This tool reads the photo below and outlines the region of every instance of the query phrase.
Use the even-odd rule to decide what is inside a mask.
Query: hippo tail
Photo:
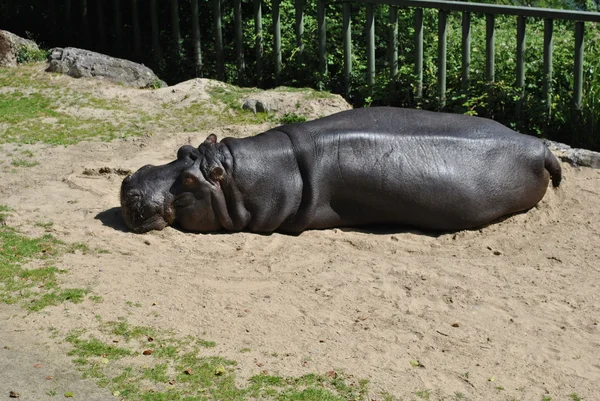
[[[552,182],[553,187],[558,187],[562,179],[562,170],[560,164],[558,160],[546,146],[545,149],[545,169],[549,172]]]

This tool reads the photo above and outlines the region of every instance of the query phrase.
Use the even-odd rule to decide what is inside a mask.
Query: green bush
[[[48,57],[49,51],[41,49],[35,45],[27,44],[19,47],[16,53],[16,60],[18,64],[22,64],[26,63],[35,62],[45,61]]]

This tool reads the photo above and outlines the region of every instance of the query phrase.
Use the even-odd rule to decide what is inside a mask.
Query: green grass
[[[282,124],[289,124],[305,122],[307,120],[306,117],[292,113],[286,113],[285,115],[280,118],[279,122]]]
[[[127,110],[127,105],[117,101],[113,102],[106,99],[97,98],[90,94],[77,92],[48,80],[37,78],[34,69],[24,68],[12,69],[0,68],[0,86],[14,90],[0,93],[0,143],[29,143],[42,142],[60,145],[67,145],[93,138],[106,141],[121,137],[144,134],[143,121],[150,117],[141,110],[122,121],[85,117],[76,114],[72,115],[65,111],[65,107],[77,108],[86,107],[111,111],[116,110]]]
[[[47,230],[53,227],[54,223],[51,221],[43,222],[45,221],[38,221],[33,224],[37,227],[43,228]]]
[[[164,400],[184,401],[199,400],[240,401],[251,399],[268,399],[284,401],[304,400],[309,401],[363,401],[368,393],[368,381],[357,380],[340,372],[330,372],[324,375],[310,374],[298,377],[285,377],[263,374],[253,375],[244,386],[236,385],[235,374],[237,363],[210,353],[207,349],[216,346],[214,342],[191,336],[181,338],[169,332],[164,332],[147,327],[131,325],[121,317],[117,322],[104,322],[98,318],[100,333],[118,343],[101,341],[98,336],[91,336],[84,330],[72,331],[66,338],[73,348],[70,354],[85,376],[94,379],[101,386],[106,387],[114,394],[129,401]],[[143,351],[149,349],[153,351],[150,355],[143,355]]]
[[[61,304],[66,302],[77,303],[82,302],[87,293],[88,289],[68,288],[62,288],[59,283],[58,277],[67,271],[55,267],[56,258],[61,254],[81,248],[78,244],[66,244],[48,234],[35,238],[30,238],[3,223],[0,227],[0,302],[8,304],[21,303],[28,311],[39,311],[49,306]],[[11,209],[5,206],[0,206],[0,221],[4,222]],[[23,266],[32,261],[38,261],[34,264],[42,267],[28,268]]]
[[[12,167],[33,167],[39,165],[39,163],[40,162],[23,159],[13,159],[11,163]]]

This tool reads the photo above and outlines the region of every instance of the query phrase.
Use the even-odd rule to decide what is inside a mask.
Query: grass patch
[[[5,222],[6,218],[12,210],[9,207],[4,205],[0,205],[0,224],[2,224]]]
[[[306,117],[292,113],[286,113],[285,115],[280,118],[279,122],[282,124],[286,124],[301,123],[307,121]]]
[[[79,247],[66,244],[48,234],[35,238],[25,236],[13,228],[4,224],[0,226],[0,302],[9,304],[20,303],[29,311],[38,311],[48,306],[61,304],[67,302],[80,303],[89,291],[85,289],[69,288],[61,288],[58,281],[58,276],[67,272],[54,266],[57,257],[61,254],[71,252]],[[0,206],[0,220],[4,221],[10,212],[9,208],[5,206]],[[31,268],[26,268],[22,266],[36,259],[41,267]]]
[[[93,138],[106,141],[121,137],[144,134],[144,130],[141,122],[148,117],[147,113],[140,111],[121,121],[117,119],[103,119],[72,115],[65,111],[64,107],[86,107],[110,111],[117,110],[128,110],[127,106],[119,102],[98,98],[86,93],[80,93],[64,87],[57,83],[36,78],[34,69],[26,68],[8,69],[0,68],[0,86],[13,89],[0,94],[0,143],[29,143],[42,142],[60,145],[67,145]]]
[[[251,111],[243,109],[242,99],[260,91],[256,89],[243,88],[227,85],[229,86],[214,86],[207,89],[207,91],[211,97],[212,104],[220,108],[220,112],[215,113],[219,123],[224,124],[260,124],[266,122],[274,122],[274,116],[268,113],[261,112],[255,113]],[[203,108],[206,114],[206,106],[197,104],[189,106],[186,110],[189,114],[193,109]]]
[[[38,221],[34,223],[34,226],[42,228],[46,230],[52,228],[54,223],[51,221],[46,222],[42,221]]]
[[[33,167],[39,165],[39,163],[40,162],[23,159],[13,159],[11,163],[12,166],[17,167]]]
[[[101,333],[111,339],[111,343],[101,341],[96,337],[90,337],[82,330],[71,332],[66,339],[74,347],[70,354],[85,376],[94,379],[100,386],[107,387],[113,394],[129,401],[146,401],[150,400],[179,401],[204,400],[237,401],[252,399],[268,399],[284,401],[361,401],[366,398],[368,387],[367,380],[357,380],[340,372],[329,372],[323,375],[310,374],[299,377],[283,377],[264,374],[255,375],[243,386],[236,385],[235,374],[236,362],[209,353],[206,348],[214,346],[214,342],[191,336],[180,338],[171,333],[158,331],[148,327],[130,325],[124,318],[114,322],[103,322],[99,319]]]

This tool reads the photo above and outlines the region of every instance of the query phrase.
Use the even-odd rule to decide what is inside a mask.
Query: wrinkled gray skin
[[[517,133],[491,120],[468,116],[395,108],[367,108],[342,112],[314,121],[278,127],[256,136],[242,139],[226,138],[219,143],[213,134],[196,149],[186,145],[178,151],[177,160],[163,166],[145,166],[122,182],[121,205],[126,224],[135,232],[142,233],[176,223],[183,229],[198,232],[209,232],[218,230],[298,233],[306,229],[386,223],[439,231],[451,231],[482,226],[507,215],[529,209],[541,200],[547,189],[550,177],[555,188],[561,181],[561,169],[557,160],[539,139]]]

